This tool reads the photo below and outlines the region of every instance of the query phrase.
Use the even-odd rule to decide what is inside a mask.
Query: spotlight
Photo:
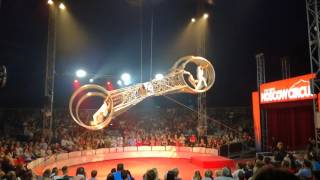
[[[126,73],[123,73],[121,76],[121,80],[123,81],[124,85],[129,85],[131,82],[131,78],[130,74]]]
[[[209,17],[208,13],[205,13],[203,16],[204,19],[207,19]]]
[[[117,83],[119,86],[122,86],[122,81],[120,80],[118,80]]]
[[[160,80],[164,78],[164,75],[159,73],[155,75],[155,79]]]
[[[196,20],[197,19],[193,18],[191,20],[192,23],[196,22]]]
[[[90,83],[93,83],[94,81],[93,77],[92,79],[91,77],[89,80]]]
[[[53,5],[54,4],[53,0],[49,0],[46,2],[50,5]]]
[[[65,5],[61,2],[59,5],[59,7],[61,10],[65,10],[66,9]]]
[[[86,76],[87,74],[87,72],[85,70],[81,69],[80,69],[76,71],[76,76],[80,78],[82,78]]]

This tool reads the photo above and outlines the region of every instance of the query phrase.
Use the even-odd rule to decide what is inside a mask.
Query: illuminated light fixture
[[[203,16],[203,18],[207,19],[209,16],[206,12]]]
[[[155,75],[155,79],[160,80],[164,78],[164,75],[159,73]]]
[[[89,80],[90,83],[93,83],[94,81],[93,77],[92,79],[91,77]]]
[[[76,71],[76,76],[80,78],[82,78],[86,76],[87,74],[87,72],[85,70],[81,69],[80,69]]]
[[[124,85],[129,85],[131,82],[131,78],[130,74],[126,73],[123,73],[121,76],[121,80],[122,80]]]
[[[78,80],[74,80],[74,83],[79,83],[79,81]]]
[[[46,2],[50,5],[53,5],[54,4],[53,0],[49,0]]]
[[[197,19],[193,18],[191,20],[192,23],[196,22],[196,20]]]
[[[66,9],[65,5],[61,2],[59,5],[59,7],[61,10],[65,10]]]
[[[122,81],[120,80],[118,80],[117,83],[119,86],[122,86]]]

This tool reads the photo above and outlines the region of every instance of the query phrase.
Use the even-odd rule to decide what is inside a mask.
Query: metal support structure
[[[288,57],[286,56],[284,57],[282,57],[281,60],[282,76],[282,79],[286,79],[290,78],[291,74],[290,61]]]
[[[70,99],[69,106],[70,114],[74,121],[81,126],[91,130],[98,130],[107,126],[111,120],[129,109],[145,99],[154,96],[159,96],[176,93],[190,93],[192,94],[203,93],[209,90],[213,85],[215,81],[215,71],[210,61],[198,56],[187,56],[179,59],[172,67],[168,74],[161,79],[154,79],[148,82],[138,84],[122,88],[109,91],[102,87],[94,84],[88,84],[81,87],[73,93]],[[82,103],[87,99],[92,97],[100,97],[104,99],[102,106],[93,115],[89,125],[80,119],[79,112]],[[199,71],[202,69],[204,76],[197,76],[196,80],[192,74],[192,70],[185,68],[190,65],[195,65],[196,69],[193,70]]]
[[[45,94],[44,92],[45,98],[43,116],[43,128],[46,129],[52,129],[53,117],[53,113],[54,91],[54,85],[55,69],[56,47],[56,31],[57,21],[56,23],[57,15],[57,10],[58,8],[54,6],[50,6],[49,9],[48,30],[47,49],[46,66],[45,87]]]
[[[320,3],[319,0],[306,0],[307,24],[308,23],[308,40],[309,47],[310,65],[311,73],[315,73],[319,74],[320,70],[320,35],[319,28],[320,28],[319,24],[320,16],[319,11],[319,7]],[[320,127],[317,127],[317,120],[318,122],[317,114],[319,111],[317,101],[315,98],[313,101],[314,120],[315,128],[315,130],[314,128],[315,134],[316,145],[318,149],[318,146],[320,138]],[[320,78],[317,76],[311,83],[311,87],[314,91],[314,89],[320,90],[319,82]]]
[[[256,55],[256,59],[257,71],[257,87],[259,91],[260,89],[260,85],[266,82],[265,73],[265,58],[263,53],[260,53]]]
[[[260,93],[260,85],[266,82],[265,73],[265,58],[263,53],[260,53],[255,56],[256,58],[256,62],[257,68],[256,66],[257,72],[257,88]],[[263,110],[261,110],[260,114],[261,114],[260,118],[261,117],[262,141],[262,149],[266,150],[267,134],[267,113]]]
[[[201,93],[197,95],[198,115],[198,134],[199,136],[203,136],[207,135],[207,114],[206,97],[206,93]]]
[[[205,92],[198,94],[197,99],[198,123],[197,128],[198,132],[198,136],[206,136],[207,134],[207,107],[206,96],[206,92]],[[197,50],[199,55],[203,57],[207,56],[206,55],[206,29],[205,29],[202,31],[204,32],[199,34],[198,43],[198,48]]]

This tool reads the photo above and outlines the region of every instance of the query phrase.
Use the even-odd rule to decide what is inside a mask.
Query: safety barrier
[[[92,162],[96,162],[108,160],[122,159],[133,158],[178,158],[191,159],[192,156],[218,156],[218,151],[217,149],[198,147],[188,147],[166,146],[131,146],[129,147],[125,147],[107,148],[92,150],[77,151],[73,152],[56,154],[49,157],[39,158],[33,161],[28,164],[28,168],[32,170],[37,174],[41,174],[43,170],[48,168],[51,169],[54,167],[61,168],[64,166],[70,166],[88,163]]]
[[[250,146],[249,148],[244,142],[238,142],[236,143],[232,143],[223,145],[219,147],[219,154],[220,156],[229,157],[234,157],[239,156],[245,152],[251,151],[250,150]]]

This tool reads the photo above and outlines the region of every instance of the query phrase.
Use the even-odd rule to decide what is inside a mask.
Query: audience
[[[213,180],[213,174],[211,170],[206,170],[204,174],[204,179],[202,180]]]
[[[106,130],[97,132],[85,131],[68,119],[66,114],[62,113],[57,115],[57,124],[55,128],[56,131],[50,139],[50,131],[39,131],[39,125],[35,119],[28,119],[23,124],[23,136],[18,138],[0,136],[0,170],[0,179],[11,179],[32,180],[37,177],[30,171],[26,168],[26,164],[37,158],[44,157],[49,157],[57,153],[111,147],[134,146],[164,146],[168,145],[179,146],[195,146],[211,148],[218,148],[223,145],[237,142],[241,142],[249,144],[253,142],[253,139],[246,127],[234,121],[229,121],[235,125],[228,128],[224,128],[214,124],[212,118],[209,122],[209,131],[212,136],[196,136],[197,132],[195,121],[193,116],[187,115],[183,115],[179,118],[171,117],[173,110],[169,110],[166,114],[158,118],[148,120],[148,116],[142,116],[136,119],[125,115],[128,120],[121,120],[113,122]],[[285,150],[283,142],[276,142],[273,149],[273,157],[258,156],[255,161],[242,162],[238,162],[237,167],[232,170],[228,167],[220,169],[216,169],[214,175],[212,170],[207,170],[201,175],[200,171],[196,170],[193,177],[189,177],[195,180],[238,180],[291,179],[311,179],[319,174],[320,169],[320,165],[317,151],[311,139],[306,156],[299,156],[293,153],[289,153]],[[89,178],[86,174],[84,167],[79,167],[75,174],[68,174],[68,166],[63,166],[60,173],[58,168],[46,169],[38,179],[49,180],[86,180]],[[136,179],[144,178],[142,180],[159,180],[160,176],[167,180],[180,180],[179,173],[179,169],[175,168],[164,174],[159,174],[156,168],[147,170],[143,176]],[[102,179],[112,180],[135,180],[130,171],[124,168],[124,164],[119,163],[115,169],[107,170],[108,175]],[[90,174],[90,180],[97,180],[99,172],[93,169]],[[79,116],[88,116],[85,112]]]
[[[97,180],[96,176],[97,178],[97,170],[92,170],[91,173],[91,179],[89,180]]]
[[[202,178],[201,174],[199,170],[197,170],[197,172],[196,170],[192,179],[193,180],[202,180]]]

